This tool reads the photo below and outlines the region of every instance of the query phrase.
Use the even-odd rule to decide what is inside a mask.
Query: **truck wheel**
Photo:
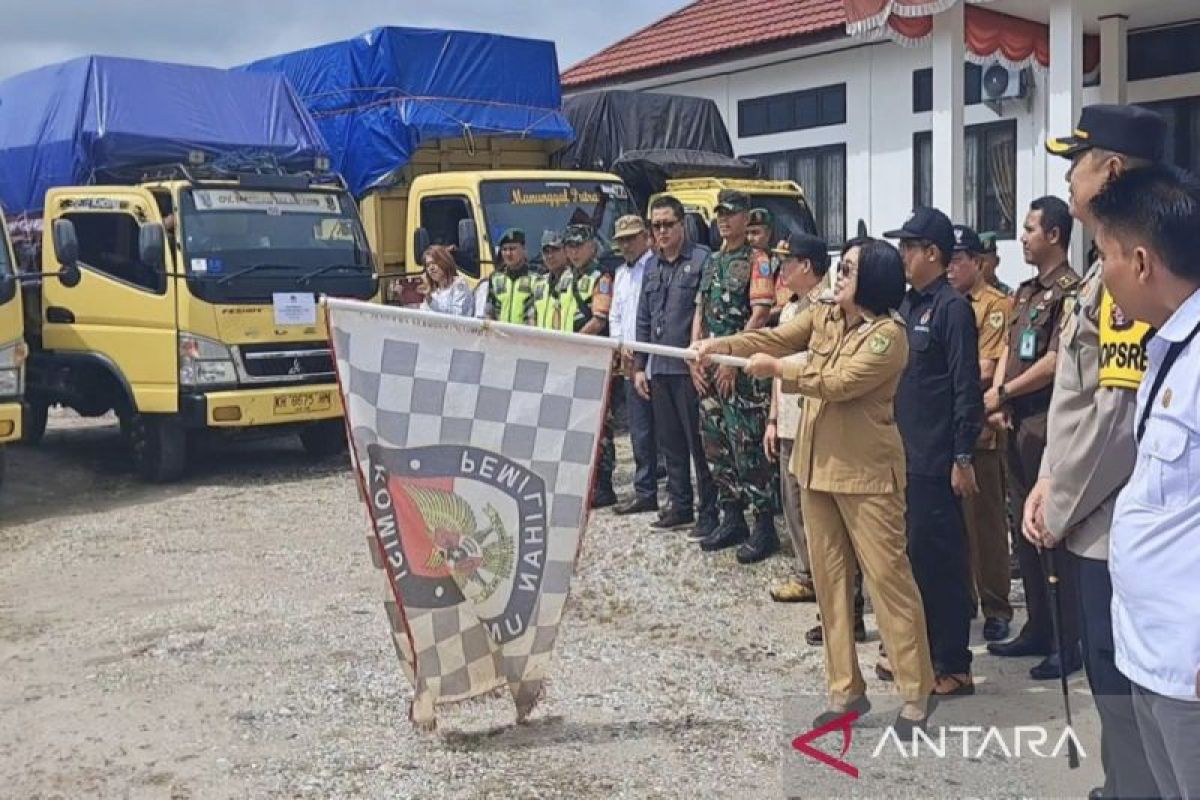
[[[304,449],[311,455],[315,457],[328,457],[343,452],[347,445],[345,427],[341,419],[320,421],[310,425],[301,430],[299,434]]]
[[[136,470],[142,479],[150,482],[163,483],[175,481],[181,477],[186,465],[187,445],[186,432],[177,419],[168,415],[139,415],[133,417],[128,427],[132,451]]]
[[[39,444],[43,439],[47,425],[49,403],[35,398],[30,398],[27,403],[21,442],[31,445]]]

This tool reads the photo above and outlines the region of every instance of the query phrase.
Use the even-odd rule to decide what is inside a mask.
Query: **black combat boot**
[[[694,543],[699,543],[711,536],[717,528],[719,524],[719,516],[715,505],[710,505],[709,507],[701,509],[698,515],[695,527],[687,536],[687,541]]]
[[[780,545],[772,514],[758,513],[756,517],[754,529],[749,539],[738,548],[736,555],[737,561],[742,564],[752,564],[764,560],[777,552]]]
[[[597,481],[593,491],[591,506],[592,509],[600,509],[616,505],[618,499],[612,486],[611,477],[606,480],[602,478]]]
[[[749,529],[745,520],[744,514],[740,506],[729,505],[723,508],[721,521],[711,535],[700,542],[700,547],[703,551],[712,552],[729,548],[742,543],[749,537]]]

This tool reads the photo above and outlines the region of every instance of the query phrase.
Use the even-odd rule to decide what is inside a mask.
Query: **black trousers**
[[[657,473],[658,451],[656,440],[653,402],[642,398],[636,391],[632,380],[624,380],[626,401],[625,406],[635,466],[633,485],[638,499],[657,500]]]
[[[672,506],[685,512],[693,510],[692,465],[695,469],[700,513],[714,513],[716,508],[716,492],[700,440],[699,423],[699,399],[689,375],[654,375],[650,382],[656,444],[666,463],[668,495]],[[651,462],[651,471],[656,466]]]
[[[1084,663],[1089,683],[1101,721],[1101,759],[1105,774],[1104,796],[1108,798],[1147,798],[1157,796],[1157,788],[1140,736],[1133,703],[1131,682],[1116,668],[1111,610],[1112,584],[1107,561],[1080,557],[1063,549],[1058,562],[1073,561],[1077,581]]]
[[[1013,548],[1020,566],[1025,594],[1028,619],[1020,634],[1052,649],[1058,648],[1053,633],[1050,596],[1046,575],[1038,549],[1021,534],[1020,527],[1026,498],[1037,480],[1046,443],[1047,414],[1039,414],[1015,421],[1015,428],[1009,436],[1008,466],[1010,503],[1014,517]],[[1072,649],[1079,640],[1079,616],[1075,561],[1063,558],[1058,560],[1059,593],[1063,641]]]
[[[967,540],[961,501],[952,491],[949,475],[933,477],[908,474],[907,479],[907,512],[908,552],[915,579],[923,600],[934,670],[937,675],[969,673],[972,659],[969,644],[971,606],[967,578]]]

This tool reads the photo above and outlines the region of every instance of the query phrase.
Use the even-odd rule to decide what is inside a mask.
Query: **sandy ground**
[[[800,754],[789,745],[821,708],[822,658],[801,636],[816,618],[814,605],[772,605],[765,587],[790,569],[786,556],[749,568],[736,565],[731,552],[704,556],[679,533],[650,534],[647,515],[629,520],[598,512],[588,530],[546,697],[527,725],[516,726],[507,699],[488,699],[439,710],[440,733],[419,736],[406,721],[408,693],[386,633],[381,584],[365,549],[366,519],[347,466],[339,459],[313,463],[291,438],[212,446],[198,457],[187,480],[170,487],[137,483],[112,421],[85,422],[57,417],[42,447],[12,450],[8,482],[0,493],[0,796],[18,798],[378,797],[385,798],[832,797],[1081,796],[1100,779],[1095,723],[1081,675],[1071,685],[1085,757],[1082,770],[1068,772],[1061,758],[1004,757],[997,747],[964,755],[955,737],[945,757],[871,757],[896,701],[870,673],[878,635],[859,649],[876,707],[844,757],[861,771],[857,779]],[[1049,722],[1052,748],[1062,724],[1058,686],[1035,685],[1024,676],[1033,659],[1005,662],[984,655],[976,663],[980,694],[938,711],[944,724],[1015,726]],[[626,476],[628,451],[622,442],[618,486]],[[977,620],[972,643],[982,652]],[[836,738],[821,748],[838,754]]]

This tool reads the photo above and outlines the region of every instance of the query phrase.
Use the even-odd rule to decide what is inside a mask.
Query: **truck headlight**
[[[207,338],[181,332],[179,339],[179,380],[181,385],[189,387],[207,387],[236,384],[236,368],[229,348],[221,343]]]
[[[21,340],[16,340],[0,345],[0,397],[19,397],[23,392],[23,365],[28,352],[25,343]]]

